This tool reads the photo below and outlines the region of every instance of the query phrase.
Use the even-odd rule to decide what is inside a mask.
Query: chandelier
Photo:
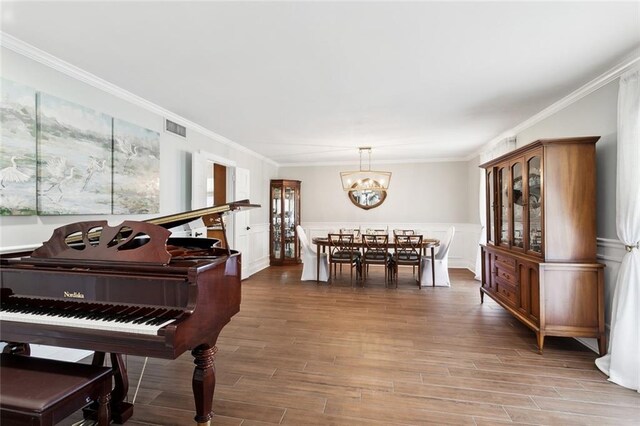
[[[371,147],[359,147],[360,166],[358,171],[350,171],[340,172],[343,190],[348,191],[374,190],[385,191],[388,189],[391,176],[391,172],[381,171],[375,171],[371,170]],[[368,160],[365,168],[363,168],[363,160],[362,162],[363,153],[368,154]]]

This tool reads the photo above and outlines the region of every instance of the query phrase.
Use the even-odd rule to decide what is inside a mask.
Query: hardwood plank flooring
[[[640,394],[609,383],[594,365],[597,355],[570,338],[546,338],[544,355],[538,354],[534,334],[488,298],[480,305],[478,283],[467,270],[451,270],[452,288],[416,288],[409,268],[401,269],[399,288],[385,288],[383,270],[372,266],[366,286],[351,287],[348,271],[330,285],[299,281],[301,266],[268,268],[244,281],[241,310],[220,334],[216,364],[217,382],[214,400],[214,425],[264,426],[269,425],[493,425],[640,425]],[[128,425],[191,425],[194,412],[191,389],[192,357],[186,353],[175,361],[149,359],[135,404],[134,414]],[[132,399],[144,359],[127,357]]]

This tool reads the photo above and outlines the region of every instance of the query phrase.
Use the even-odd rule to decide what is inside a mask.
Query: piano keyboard
[[[0,304],[0,321],[8,321],[90,329],[150,335],[157,335],[160,329],[176,320],[183,311],[160,308],[89,303],[20,298],[12,297]]]

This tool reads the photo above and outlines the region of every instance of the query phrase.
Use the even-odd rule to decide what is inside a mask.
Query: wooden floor
[[[214,399],[214,425],[409,425],[438,424],[498,425],[509,424],[592,425],[640,425],[640,394],[609,383],[593,364],[597,355],[570,338],[547,338],[544,355],[537,354],[534,334],[488,298],[480,305],[478,283],[467,270],[451,270],[452,286],[418,289],[412,282],[411,268],[400,269],[399,289],[385,289],[382,270],[373,266],[366,287],[351,288],[348,272],[331,286],[299,281],[301,266],[269,268],[244,281],[241,310],[224,329],[218,342],[217,383]],[[194,408],[190,385],[193,366],[190,353],[172,361],[149,359],[135,405],[134,415],[127,425],[193,425]],[[128,357],[132,399],[142,365],[141,358]]]

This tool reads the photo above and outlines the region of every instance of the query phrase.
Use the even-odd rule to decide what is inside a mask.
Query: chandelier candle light
[[[343,190],[348,191],[371,190],[387,191],[391,177],[391,172],[381,171],[375,171],[371,170],[371,147],[359,147],[360,163],[360,167],[358,171],[350,171],[340,172]],[[363,167],[362,158],[363,152],[368,154],[368,162],[365,169]]]

